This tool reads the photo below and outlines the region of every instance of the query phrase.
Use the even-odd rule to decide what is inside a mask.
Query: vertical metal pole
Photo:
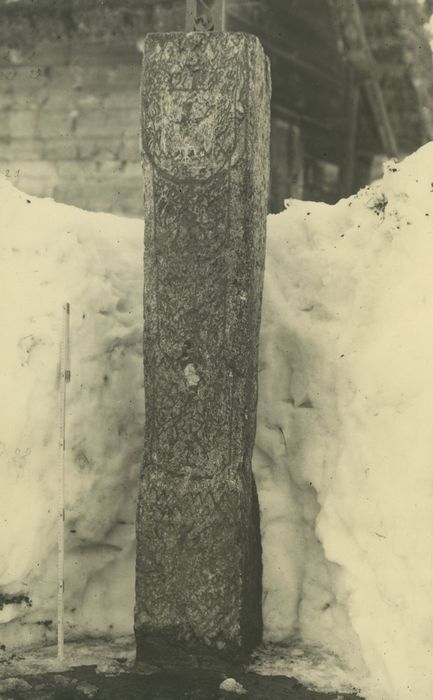
[[[185,28],[185,32],[190,32],[194,30],[195,19],[197,15],[197,0],[186,0]]]
[[[58,568],[57,591],[57,654],[59,662],[64,660],[64,540],[65,502],[65,462],[66,440],[66,385],[70,380],[69,324],[70,314],[70,306],[68,302],[63,306],[62,323],[62,333],[60,351],[60,424],[59,447],[60,451],[58,480],[59,488],[58,511]]]
[[[226,0],[216,0],[212,8],[212,12],[214,21],[214,27],[215,31],[226,31]]]

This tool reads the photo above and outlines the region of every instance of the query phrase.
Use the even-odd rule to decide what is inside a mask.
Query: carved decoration
[[[191,654],[195,657],[239,655],[261,640],[261,572],[258,504],[251,469],[257,393],[257,351],[264,255],[269,141],[269,70],[257,39],[239,34],[184,33],[146,36],[142,86],[142,136],[145,212],[144,360],[146,403],[145,457],[141,478],[137,526],[137,600],[136,619],[137,655],[160,658],[175,646],[181,656]]]

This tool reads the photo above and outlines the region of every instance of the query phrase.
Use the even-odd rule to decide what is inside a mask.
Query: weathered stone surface
[[[241,660],[261,639],[261,553],[258,502],[250,464],[255,432],[257,389],[257,352],[263,275],[268,174],[270,82],[268,64],[257,38],[245,34],[181,33],[146,36],[142,78],[142,137],[145,215],[144,360],[146,404],[145,457],[141,476],[137,520],[136,625],[137,659],[166,664],[214,664],[220,659]]]
[[[98,687],[86,681],[81,681],[76,685],[76,689],[79,695],[86,698],[93,698],[97,695],[98,691]]]
[[[26,681],[22,678],[11,677],[0,680],[0,694],[17,691],[20,692],[24,692],[32,688],[31,684]]]
[[[76,679],[69,676],[62,675],[58,674],[58,675],[53,675],[52,680],[57,687],[66,688],[73,686],[77,683]]]

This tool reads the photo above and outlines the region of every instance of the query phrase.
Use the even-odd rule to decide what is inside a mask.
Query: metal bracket
[[[196,31],[225,31],[226,0],[198,0],[186,0],[185,29],[187,32]]]

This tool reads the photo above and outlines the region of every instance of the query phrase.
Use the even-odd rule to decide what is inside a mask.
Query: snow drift
[[[368,681],[360,681],[367,698],[397,700],[433,697],[432,649],[433,645],[433,362],[433,280],[431,270],[433,255],[433,179],[431,169],[433,150],[432,143],[400,164],[389,163],[382,182],[335,206],[290,201],[286,212],[269,220],[268,256],[261,340],[262,365],[255,466],[262,511],[265,591],[264,614],[269,640],[293,638],[327,647],[362,675],[362,660],[368,670]]]
[[[131,633],[134,578],[135,492],[142,452],[144,403],[142,369],[142,223],[102,214],[93,214],[24,195],[2,180],[0,192],[1,274],[3,292],[0,303],[2,333],[0,374],[1,384],[0,458],[1,464],[0,590],[6,603],[0,611],[0,641],[8,647],[53,637],[55,627],[56,589],[57,466],[59,462],[59,411],[58,388],[62,303],[71,302],[71,352],[73,381],[68,385],[66,505],[66,631],[71,635],[94,633]]]
[[[428,145],[400,164],[388,164],[383,181],[336,205],[289,201],[285,212],[269,218],[260,361],[260,389],[254,466],[261,505],[264,558],[264,616],[266,640],[326,650],[348,671],[369,700],[427,700],[432,697],[433,593],[433,175],[433,145]],[[141,347],[142,311],[142,222],[92,213],[24,195],[3,180],[0,184],[0,271],[3,293],[0,304],[2,334],[0,450],[2,485],[0,493],[0,642],[10,647],[54,639],[56,576],[56,516],[58,444],[58,351],[62,303],[71,302],[72,382],[68,385],[66,615],[69,638],[92,634],[113,637],[131,632],[134,595],[134,526],[135,492],[141,457],[144,408]]]

